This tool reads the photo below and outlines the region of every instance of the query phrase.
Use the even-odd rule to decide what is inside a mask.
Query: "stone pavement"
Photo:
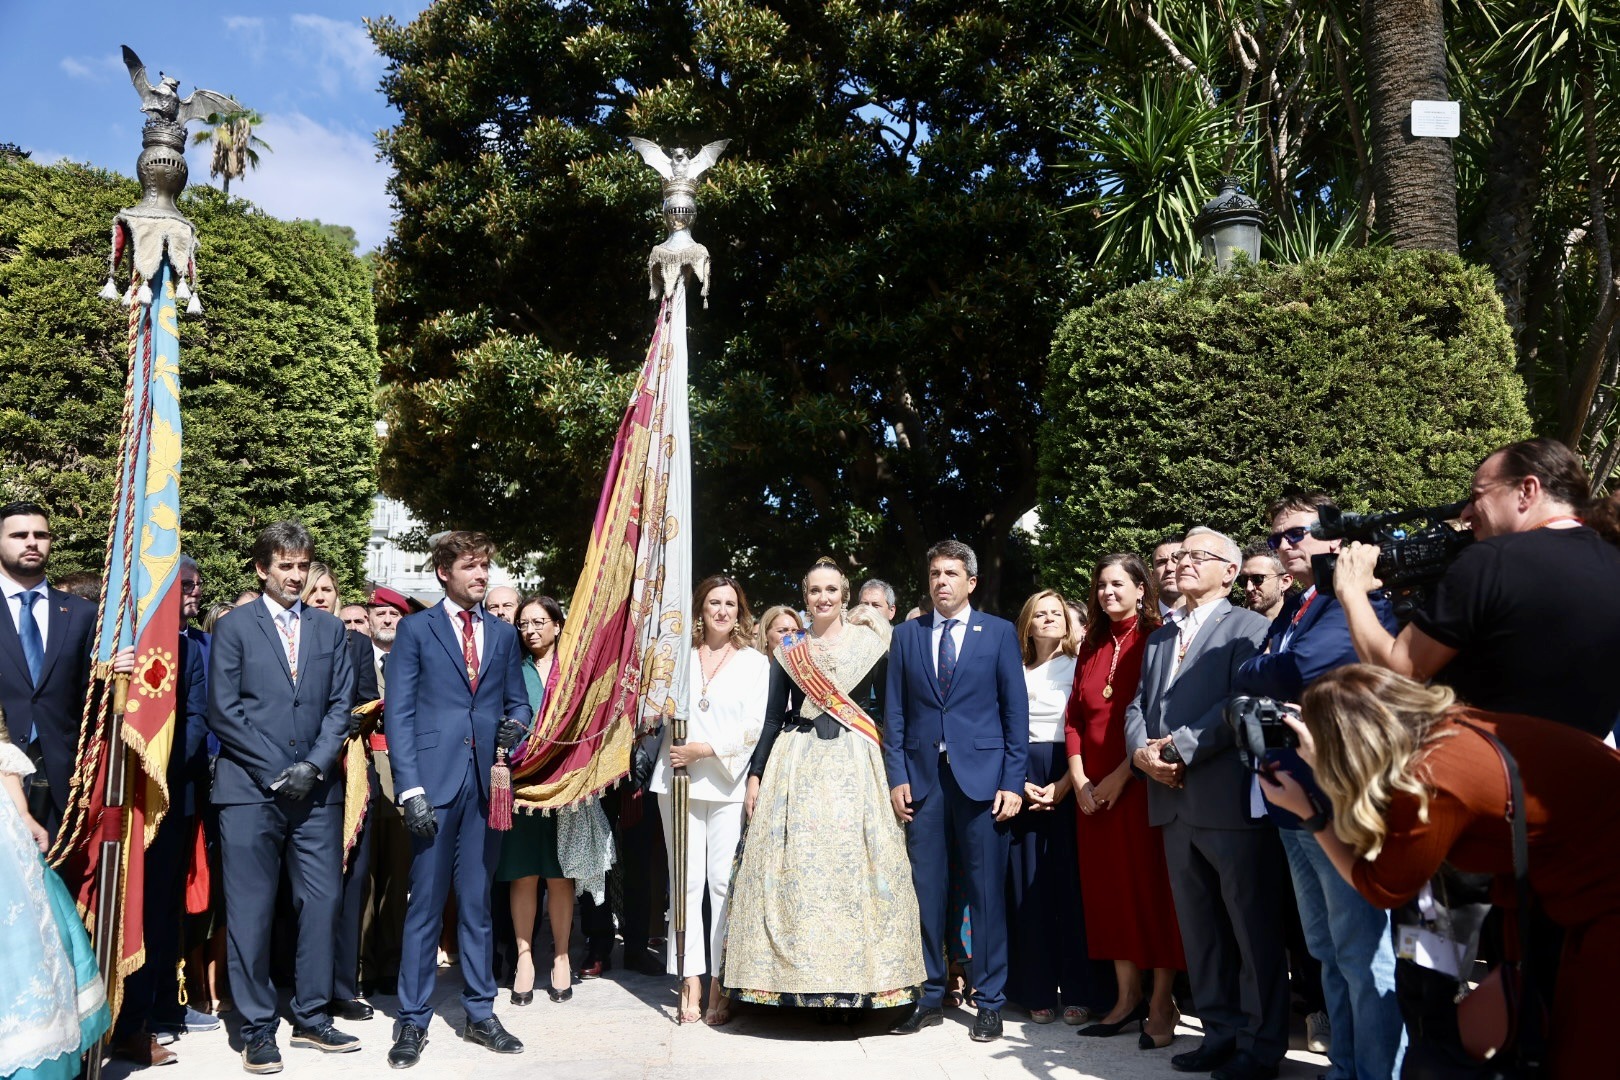
[[[288,1046],[290,1031],[285,1020],[278,1031],[287,1080],[356,1080],[409,1075],[415,1080],[476,1076],[480,1080],[896,1080],[1048,1080],[1141,1080],[1187,1076],[1171,1070],[1168,1057],[1198,1045],[1197,1020],[1188,1017],[1171,1049],[1147,1052],[1138,1050],[1135,1031],[1110,1039],[1080,1039],[1065,1024],[1034,1025],[1022,1011],[1007,1010],[1006,1036],[996,1043],[976,1044],[969,1039],[972,1009],[948,1010],[946,1024],[903,1038],[885,1034],[899,1010],[868,1014],[851,1027],[821,1025],[809,1011],[739,1006],[727,1027],[675,1026],[675,979],[612,970],[604,978],[577,983],[572,1001],[552,1004],[541,989],[529,1007],[512,1007],[503,988],[495,1008],[504,1025],[527,1044],[523,1055],[499,1056],[456,1037],[464,1021],[455,969],[440,972],[438,1006],[421,1064],[407,1075],[389,1070],[386,1060],[397,1002],[392,996],[372,999],[379,1013],[372,1021],[338,1025],[365,1041],[359,1053],[332,1055]],[[225,1030],[188,1035],[172,1046],[180,1060],[159,1073],[163,1080],[244,1076],[229,1013]],[[1326,1059],[1295,1049],[1282,1069],[1283,1080],[1312,1080],[1326,1070]],[[102,1076],[122,1080],[134,1071],[126,1064],[110,1061]]]

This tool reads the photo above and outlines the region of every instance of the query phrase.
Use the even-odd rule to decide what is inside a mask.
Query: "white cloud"
[[[223,21],[227,31],[239,40],[243,49],[248,53],[255,63],[263,61],[267,42],[266,23],[262,17],[237,15],[224,17]]]
[[[106,54],[100,57],[86,56],[65,56],[59,62],[59,66],[64,73],[73,78],[94,82],[104,82],[116,76],[127,77],[127,71],[120,57],[115,54]]]
[[[293,14],[291,20],[295,32],[307,49],[314,53],[309,58],[314,64],[321,89],[328,95],[338,94],[347,79],[360,89],[371,91],[375,89],[385,69],[384,61],[376,51],[363,26],[357,22],[345,22],[314,14]]]
[[[260,166],[232,184],[232,194],[247,198],[269,214],[284,219],[305,218],[355,228],[361,253],[381,245],[390,230],[391,211],[386,189],[388,166],[378,160],[371,135],[321,123],[299,112],[270,114],[254,132],[274,149],[260,151]],[[192,183],[220,183],[207,177],[212,148],[207,143],[192,147],[188,155]]]

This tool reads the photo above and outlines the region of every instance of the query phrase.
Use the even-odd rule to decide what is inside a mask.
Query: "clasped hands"
[[[299,761],[285,769],[271,782],[270,787],[272,792],[296,801],[307,799],[319,777],[319,772],[313,764],[307,761]]]
[[[1088,780],[1082,783],[1077,793],[1077,802],[1083,814],[1090,815],[1110,809],[1117,803],[1130,779],[1129,770],[1121,768],[1113,771],[1099,782],[1093,783]]]
[[[1132,759],[1135,766],[1151,779],[1172,788],[1178,789],[1185,786],[1185,764],[1166,761],[1163,756],[1163,748],[1173,740],[1168,736],[1164,737],[1149,740],[1134,752]]]

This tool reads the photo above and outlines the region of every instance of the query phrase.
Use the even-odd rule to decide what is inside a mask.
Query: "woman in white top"
[[[725,932],[731,868],[741,833],[749,764],[764,721],[770,673],[769,659],[752,647],[753,625],[744,590],[729,576],[714,575],[701,582],[694,593],[693,657],[690,671],[686,745],[672,747],[672,725],[666,725],[649,790],[657,793],[670,865],[670,882],[676,882],[671,781],[673,767],[686,766],[691,782],[687,817],[685,978],[681,988],[679,1023],[690,1023],[702,1018],[715,1027],[729,1020],[729,1002],[721,996],[720,980],[711,976],[708,1012],[701,1015],[702,973],[717,974]],[[707,886],[712,919],[707,950],[702,932],[702,897]],[[668,972],[677,973],[676,935],[668,935]]]
[[[1006,996],[1026,1008],[1035,1023],[1052,1023],[1061,1007],[1064,1022],[1076,1025],[1090,1018],[1092,1006],[1100,1004],[1084,937],[1071,784],[1065,742],[1064,714],[1074,682],[1079,633],[1062,595],[1046,588],[1026,600],[1016,624],[1022,650],[1029,701],[1029,748],[1024,807],[1012,823],[1008,889],[1009,961]]]

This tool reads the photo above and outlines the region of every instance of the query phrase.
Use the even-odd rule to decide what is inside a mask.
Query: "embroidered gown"
[[[880,748],[817,707],[788,675],[779,654],[773,659],[765,725],[749,771],[762,779],[755,814],[746,827],[733,880],[721,979],[727,996],[760,1004],[856,1008],[890,1007],[915,1001],[925,977],[918,912],[903,829],[892,812]],[[818,667],[876,721],[880,716],[890,626],[859,608],[830,646],[811,639],[811,654]]]

